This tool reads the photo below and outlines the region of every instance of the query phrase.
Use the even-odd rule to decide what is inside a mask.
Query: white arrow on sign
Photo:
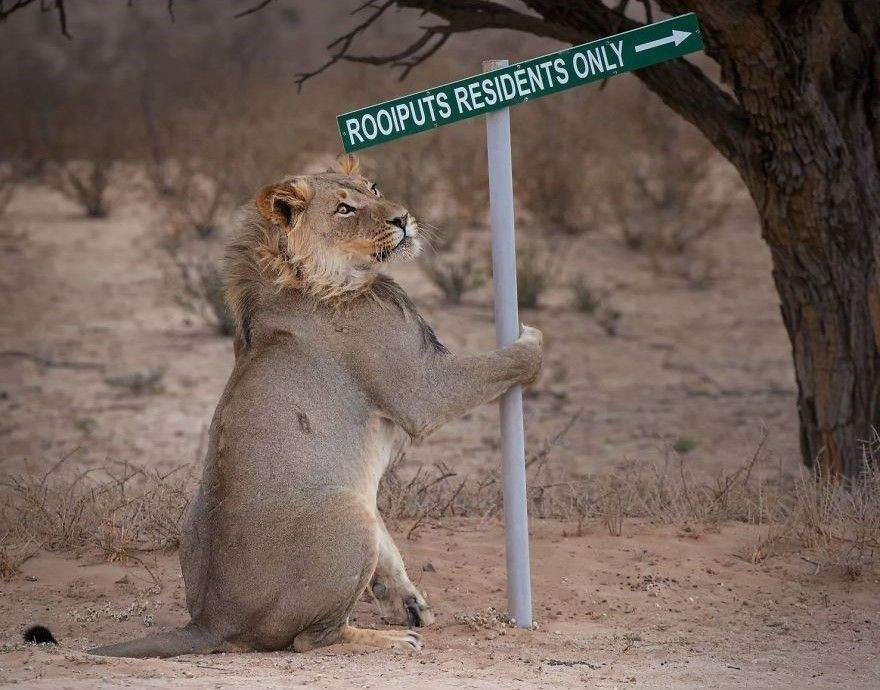
[[[690,36],[692,32],[673,30],[670,36],[634,46],[635,52],[640,52],[657,47],[671,43],[673,43],[677,46]]]

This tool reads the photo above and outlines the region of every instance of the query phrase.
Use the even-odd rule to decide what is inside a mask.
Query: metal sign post
[[[699,51],[703,46],[696,14],[689,13],[511,65],[505,60],[485,61],[481,74],[336,116],[344,151],[351,152],[472,117],[486,115],[493,271],[495,294],[496,339],[500,346],[509,345],[519,336],[509,106]],[[524,440],[521,386],[516,385],[500,399],[504,502],[509,611],[519,627],[532,627]]]
[[[510,345],[518,338],[520,331],[518,311],[510,124],[508,107],[487,114],[486,119],[493,275],[495,297],[494,302],[497,345],[502,346]],[[531,627],[532,623],[524,435],[521,385],[515,385],[500,398],[500,415],[504,512],[509,613],[518,627]],[[483,72],[508,66],[508,60],[490,60],[483,62]]]

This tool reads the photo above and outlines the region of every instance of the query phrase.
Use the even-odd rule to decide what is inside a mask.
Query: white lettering
[[[553,62],[553,66],[555,71],[557,75],[557,79],[560,84],[565,84],[569,79],[569,75],[564,61],[562,57],[556,58]]]
[[[395,106],[395,110],[397,111],[397,115],[400,122],[400,129],[403,130],[406,128],[406,122],[410,117],[410,103],[402,103]]]
[[[477,109],[484,107],[484,104],[480,92],[480,84],[477,82],[472,82],[468,87],[472,103],[474,108]]]
[[[610,44],[611,49],[613,50],[617,57],[618,66],[621,67],[623,66],[623,60],[622,56],[623,48],[623,41],[618,41],[617,45],[613,44],[614,43]]]
[[[441,118],[445,119],[450,117],[452,113],[451,107],[448,101],[448,97],[446,93],[442,92],[436,95],[436,100]]]
[[[454,88],[454,93],[459,113],[464,114],[465,112],[473,109],[467,101],[468,92],[466,87],[460,86]]]
[[[376,120],[378,124],[378,128],[381,134],[386,135],[391,133],[394,128],[392,118],[389,112],[385,109],[378,111],[376,116]],[[383,127],[383,115],[385,119],[385,124]]]
[[[483,79],[482,86],[486,101],[486,105],[491,106],[495,104],[498,100],[498,95],[495,89],[495,85],[491,79]]]
[[[575,74],[580,78],[586,78],[589,74],[589,68],[586,57],[583,53],[578,52],[574,54],[572,62]]]
[[[375,138],[378,132],[377,129],[376,121],[373,115],[368,113],[363,116],[362,121],[362,127],[366,138],[371,140]],[[372,128],[372,134],[369,133],[368,128],[368,123]]]
[[[360,133],[360,124],[356,118],[349,118],[346,122],[350,144],[361,143],[365,140]],[[356,136],[358,140],[355,139]]]
[[[528,88],[524,69],[521,68],[514,71],[513,75],[516,82],[518,93],[522,96],[527,95],[532,92]]]

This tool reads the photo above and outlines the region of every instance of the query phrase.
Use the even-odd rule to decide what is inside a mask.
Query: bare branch
[[[261,10],[273,2],[275,0],[261,0],[260,2],[250,8],[240,12],[234,15],[234,18],[240,18],[257,12]]]
[[[312,72],[298,74],[296,78],[297,87],[300,91],[304,83],[309,79],[320,74],[344,58],[355,39],[363,33],[372,25],[394,4],[394,0],[388,0],[378,5],[369,0],[356,9],[353,14],[367,8],[373,8],[373,12],[368,18],[349,32],[338,38],[327,46],[328,50],[338,48],[328,61]]]
[[[44,0],[40,0],[39,5],[41,12],[49,12],[54,10],[58,16],[60,32],[63,36],[69,39],[73,37],[68,33],[65,0],[52,0],[49,4]],[[0,0],[0,22],[6,21],[9,16],[18,11],[38,1],[36,0],[14,0],[10,6],[4,0]]]

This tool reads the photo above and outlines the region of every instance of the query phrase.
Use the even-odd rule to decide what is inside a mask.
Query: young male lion
[[[498,397],[513,384],[532,382],[540,371],[542,352],[540,331],[526,327],[514,345],[475,355],[456,355],[441,345],[401,288],[378,270],[383,263],[415,257],[419,250],[418,223],[405,208],[382,198],[377,188],[358,173],[356,158],[348,156],[333,173],[288,178],[259,192],[229,248],[226,268],[227,296],[237,324],[235,366],[212,421],[203,479],[184,530],[180,555],[191,622],[179,630],[91,650],[95,654],[140,657],[231,651],[295,649],[301,651],[338,642],[354,642],[380,647],[421,648],[421,636],[410,630],[364,630],[348,625],[350,611],[369,584],[386,622],[417,626],[430,624],[434,618],[424,598],[408,578],[399,552],[388,533],[376,507],[377,487],[400,430],[417,439],[473,407]]]

